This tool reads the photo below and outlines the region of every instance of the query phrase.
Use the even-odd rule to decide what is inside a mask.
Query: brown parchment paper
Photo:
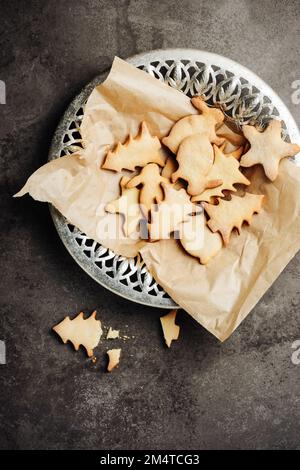
[[[252,184],[246,191],[266,195],[263,211],[253,217],[253,222],[250,227],[244,226],[241,235],[233,234],[228,247],[224,249],[204,267],[196,259],[186,254],[175,240],[166,240],[144,246],[140,251],[148,268],[158,282],[175,301],[209,331],[222,341],[228,338],[259,300],[300,248],[300,168],[288,160],[283,160],[280,165],[279,177],[272,183],[267,181],[260,166],[255,167],[251,173]]]
[[[221,340],[225,340],[248,314],[300,247],[300,169],[287,160],[281,162],[279,178],[273,183],[269,183],[259,167],[250,170],[253,183],[249,190],[257,194],[266,194],[266,199],[262,213],[254,217],[252,227],[245,227],[240,236],[233,234],[229,246],[223,250],[206,266],[199,265],[198,260],[186,254],[177,241],[171,240],[149,243],[125,239],[120,230],[118,239],[103,238],[103,226],[120,226],[118,215],[106,214],[102,205],[119,196],[119,181],[122,175],[106,170],[101,170],[100,166],[107,151],[107,145],[112,146],[119,141],[123,143],[130,132],[135,137],[142,119],[146,121],[152,134],[161,137],[167,134],[174,122],[186,115],[196,112],[185,95],[171,88],[116,57],[110,73],[104,83],[94,89],[86,105],[81,131],[83,137],[84,149],[78,153],[55,160],[43,166],[30,177],[18,196],[28,193],[37,200],[51,202],[66,218],[89,236],[118,253],[128,257],[133,256],[140,250],[149,270],[174,300],[208,330]]]
[[[113,147],[116,143],[125,141],[129,134],[136,136],[142,121],[146,122],[151,133],[159,137],[166,136],[175,121],[188,114],[194,114],[196,111],[186,96],[122,60],[116,57],[107,79],[93,90],[86,104],[81,128],[84,150],[72,155],[59,158],[43,166],[32,175],[17,196],[22,196],[27,193],[37,200],[51,203],[65,216],[70,223],[76,226],[90,237],[123,256],[134,257],[146,242],[125,237],[122,230],[122,216],[115,214],[107,214],[104,208],[106,203],[116,199],[120,195],[119,182],[124,174],[133,175],[129,172],[117,173],[100,168],[109,146]],[[112,237],[103,236],[103,231],[114,234]]]

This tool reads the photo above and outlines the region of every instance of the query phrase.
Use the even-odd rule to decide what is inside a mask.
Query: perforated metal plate
[[[264,127],[269,120],[277,118],[283,119],[283,135],[288,140],[299,142],[299,131],[289,111],[272,89],[248,69],[224,57],[202,51],[180,49],[176,50],[154,51],[129,58],[129,62],[160,80],[190,96],[197,94],[204,95],[208,103],[221,106],[227,117],[239,125],[250,123]],[[52,216],[58,232],[67,249],[79,265],[93,278],[99,283],[117,294],[136,302],[162,308],[177,308],[176,304],[155,281],[147,269],[140,256],[130,259],[119,256],[102,246],[68,223],[64,217],[51,207]],[[107,73],[97,77],[83,89],[70,105],[55,133],[49,154],[49,161],[71,153],[81,148],[80,124],[82,120],[84,105],[93,88],[104,80]],[[296,158],[295,163],[299,165],[300,161]]]

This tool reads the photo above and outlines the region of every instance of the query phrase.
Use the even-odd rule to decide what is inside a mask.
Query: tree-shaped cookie
[[[101,322],[98,320],[96,320],[96,311],[94,311],[88,319],[84,319],[82,312],[78,315],[72,320],[70,320],[69,316],[65,317],[64,320],[57,325],[53,327],[53,330],[60,336],[64,343],[67,343],[67,341],[71,341],[76,351],[78,350],[80,345],[83,345],[85,348],[89,357],[93,357],[93,350],[99,343],[102,333]]]
[[[216,124],[223,122],[224,118],[224,115],[220,109],[208,107],[201,97],[195,97],[191,99],[192,103],[201,113],[200,115],[190,115],[183,118],[176,122],[172,128],[169,135],[161,140],[173,153],[177,153],[179,146],[184,139],[189,136],[198,133],[205,134],[210,142],[221,145],[224,140],[216,135]]]
[[[272,181],[274,181],[278,175],[279,165],[281,159],[296,155],[300,150],[299,145],[286,142],[281,138],[281,122],[277,120],[272,120],[263,132],[258,131],[254,126],[247,125],[243,126],[243,131],[245,136],[249,141],[251,146],[249,151],[241,158],[240,164],[245,167],[250,167],[256,164],[260,164],[263,166],[266,176]]]
[[[156,211],[153,207],[151,210],[151,224],[149,224],[150,239],[153,241],[157,240],[170,238],[170,234],[177,230],[182,222],[187,219],[189,214],[201,211],[201,209],[190,202],[190,198],[184,189],[177,190],[170,184],[163,183],[164,194],[165,196],[163,201],[158,206]]]
[[[239,234],[244,220],[250,224],[254,213],[259,213],[261,209],[264,196],[262,195],[257,195],[246,193],[244,197],[232,196],[232,200],[219,199],[218,205],[214,205],[206,203],[203,203],[204,208],[210,218],[207,224],[213,232],[220,232],[222,236],[225,246],[229,243],[230,236],[233,229],[236,228]]]
[[[109,151],[102,166],[103,169],[108,169],[120,172],[123,169],[125,169],[133,171],[137,166],[142,167],[151,162],[156,163],[161,166],[164,166],[164,160],[161,148],[161,144],[158,138],[151,135],[145,122],[142,122],[140,131],[136,137],[134,138],[130,135],[124,144],[118,143],[115,149],[111,151]]]
[[[218,146],[214,146],[214,151],[215,159],[210,171],[206,177],[207,181],[207,187],[211,186],[208,182],[219,180],[223,182],[220,186],[206,190],[200,194],[192,198],[192,202],[205,201],[210,202],[211,197],[223,197],[223,191],[226,190],[237,191],[233,184],[242,184],[249,185],[250,181],[239,171],[239,162],[233,157],[224,155]]]
[[[139,202],[139,190],[135,187],[130,189],[126,188],[129,178],[125,176],[120,181],[121,192],[121,196],[117,199],[111,202],[106,205],[105,210],[110,213],[115,213],[122,214],[124,218],[123,229],[124,233],[126,237],[130,237],[132,234],[137,233],[140,220],[143,218]]]
[[[214,159],[214,155],[213,148],[205,134],[195,134],[185,138],[180,144],[176,158],[179,165],[179,167],[176,172],[172,174],[172,182],[175,183],[180,177],[188,182],[187,191],[190,195],[198,195],[205,189],[207,180],[206,175],[208,174],[212,167]],[[214,183],[211,181],[214,186],[220,184],[220,181]]]
[[[202,213],[195,216],[190,216],[187,221],[183,222],[180,229],[180,241],[185,251],[194,257],[199,258],[200,264],[207,264],[221,249],[223,245],[221,236],[218,232],[214,233],[207,227],[204,211]]]
[[[144,215],[148,218],[149,211],[151,210],[151,206],[155,203],[160,203],[163,199],[163,191],[161,185],[163,183],[169,184],[169,180],[161,176],[159,168],[157,164],[150,163],[142,169],[140,174],[134,177],[127,183],[126,188],[135,188],[140,185],[142,185],[140,192],[140,201],[141,209]]]

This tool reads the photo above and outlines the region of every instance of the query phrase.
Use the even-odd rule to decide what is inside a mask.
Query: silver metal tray
[[[183,49],[159,50],[137,55],[127,61],[160,80],[190,96],[197,94],[205,95],[208,104],[218,104],[229,118],[239,125],[257,123],[263,126],[272,118],[282,119],[284,123],[283,130],[284,138],[299,143],[299,131],[291,114],[275,92],[265,83],[248,69],[233,61],[224,57],[203,51]],[[155,281],[147,269],[140,256],[130,259],[125,258],[102,246],[68,223],[64,217],[51,205],[50,209],[56,229],[66,248],[81,268],[100,284],[113,292],[130,300],[150,306],[162,308],[177,308],[176,304]],[[83,114],[84,105],[93,88],[104,80],[107,74],[101,74],[86,86],[72,102],[65,113],[54,135],[49,154],[49,160],[71,153],[81,148],[81,138],[79,130]],[[296,165],[300,164],[299,160],[295,159]]]

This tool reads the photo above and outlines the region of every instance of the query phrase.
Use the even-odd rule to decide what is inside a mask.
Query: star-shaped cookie
[[[260,132],[253,126],[247,125],[243,126],[243,133],[250,143],[251,147],[249,151],[244,155],[242,157],[240,162],[241,166],[250,167],[256,164],[260,164],[263,166],[266,176],[272,181],[274,181],[278,175],[279,164],[282,159],[287,157],[296,155],[300,150],[299,145],[286,142],[282,139],[281,134],[282,127],[280,120],[272,120],[264,131]]]

